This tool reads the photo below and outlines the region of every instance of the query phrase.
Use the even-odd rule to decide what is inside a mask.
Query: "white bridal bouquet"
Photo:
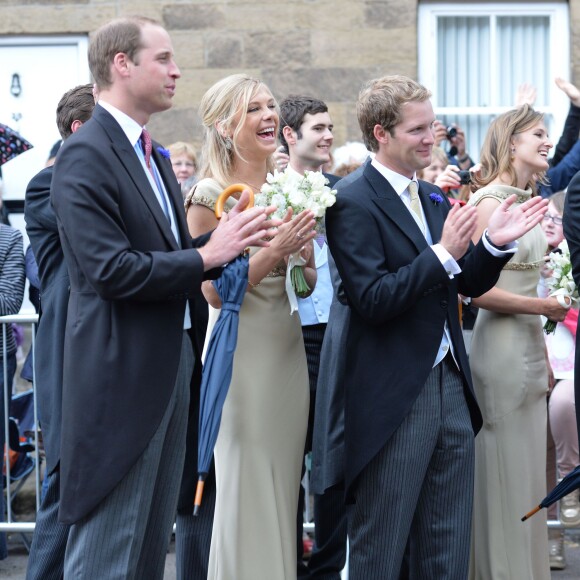
[[[549,296],[556,296],[561,306],[572,306],[577,307],[579,298],[578,288],[573,279],[569,248],[566,240],[563,240],[554,251],[549,254],[549,258],[547,266],[552,272],[551,278],[547,279],[546,284],[550,292]],[[548,334],[554,332],[557,322],[548,319],[544,326],[544,331]]]
[[[323,219],[327,208],[333,205],[336,200],[336,190],[331,189],[328,185],[328,180],[322,172],[306,171],[303,176],[288,167],[284,172],[279,172],[275,169],[273,174],[268,173],[266,182],[255,196],[255,205],[260,206],[275,205],[277,209],[273,216],[282,219],[291,206],[294,216],[305,210],[313,211],[316,222],[315,229],[319,232],[323,231]],[[304,261],[299,252],[290,256],[288,263],[286,287],[291,305],[291,314],[297,309],[295,295],[302,296],[306,295],[310,289],[307,284],[303,272]]]

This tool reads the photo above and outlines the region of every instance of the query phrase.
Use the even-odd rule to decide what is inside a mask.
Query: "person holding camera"
[[[418,177],[428,182],[436,185],[446,193],[450,199],[451,203],[460,203],[462,206],[469,198],[472,190],[468,186],[471,182],[471,174],[470,170],[462,170],[456,165],[449,163],[448,154],[440,147],[433,147],[432,152],[431,164],[426,168],[418,172]]]
[[[454,123],[446,127],[440,120],[435,120],[433,126],[433,130],[436,147],[440,147],[444,141],[448,141],[450,145],[448,152],[447,150],[448,164],[455,165],[461,170],[467,170],[474,166],[474,162],[466,151],[466,140],[464,131],[461,127]]]

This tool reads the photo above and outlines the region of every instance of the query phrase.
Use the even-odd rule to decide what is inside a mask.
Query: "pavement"
[[[23,543],[18,534],[9,534],[8,541],[9,554],[7,559],[0,562],[0,578],[3,580],[23,580],[25,576],[26,567],[28,559],[28,553]],[[552,571],[551,576],[552,580],[578,580],[580,577],[580,531],[575,530],[566,532],[565,550],[567,562],[567,568],[562,571]],[[172,539],[169,548],[165,568],[164,580],[176,580],[175,557],[175,545]]]

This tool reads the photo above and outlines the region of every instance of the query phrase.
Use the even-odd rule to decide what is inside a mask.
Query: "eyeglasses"
[[[543,218],[544,222],[545,221],[553,220],[551,221],[556,225],[562,225],[563,221],[562,217],[555,216],[549,215],[551,214],[546,213]]]

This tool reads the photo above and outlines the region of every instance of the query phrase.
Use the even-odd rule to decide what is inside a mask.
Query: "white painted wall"
[[[0,121],[16,130],[35,147],[2,166],[5,199],[23,199],[28,181],[43,168],[52,145],[60,138],[56,125],[56,107],[63,93],[77,85],[90,82],[90,76],[87,60],[88,37],[84,36],[12,37],[0,37]],[[22,91],[19,97],[12,96],[10,89],[14,72],[19,75]]]

